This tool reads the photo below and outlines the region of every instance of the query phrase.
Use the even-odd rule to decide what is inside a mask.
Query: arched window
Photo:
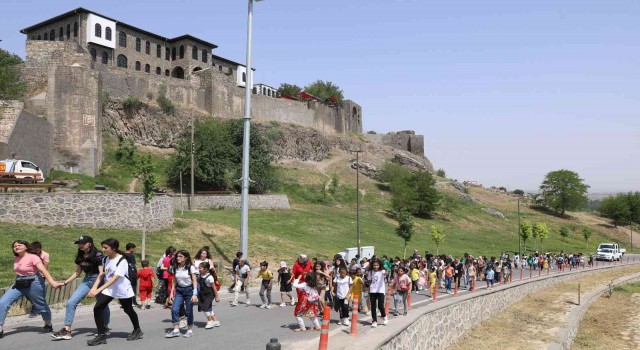
[[[221,71],[222,71],[222,65],[218,65],[218,70]]]
[[[198,50],[197,46],[193,46],[192,49],[192,59],[197,60],[198,58]]]
[[[98,23],[96,23],[95,26],[95,37],[101,38],[102,34],[102,28],[100,24]]]
[[[127,57],[121,54],[117,56],[117,66],[123,68],[128,68]]]
[[[55,41],[55,30],[51,29],[49,34],[50,36],[49,40],[51,41]]]
[[[156,52],[157,58],[161,58],[162,56],[162,49],[161,45],[158,44],[157,47]]]
[[[173,69],[171,76],[175,78],[182,79],[184,79],[184,69],[178,66]]]
[[[202,61],[203,63],[207,63],[208,59],[208,54],[206,50],[202,50]]]
[[[150,66],[151,65],[147,64],[145,66],[145,71],[146,73],[150,73]]]
[[[105,32],[105,39],[109,41],[113,40],[112,39],[112,29],[110,27],[106,27]]]
[[[170,70],[166,69],[165,72],[165,76],[170,76]]]
[[[161,69],[160,67],[156,67],[156,73],[157,75],[161,75]]]
[[[246,72],[243,72],[242,75],[242,81],[246,83]],[[264,90],[263,93],[264,95]]]
[[[146,41],[145,48],[145,53],[149,55],[150,55],[150,46],[151,48],[150,44],[151,45],[149,41]]]
[[[65,28],[61,27],[59,29],[59,40],[62,41],[64,40],[64,29]]]
[[[37,40],[41,40],[41,35],[38,35],[37,38]]]
[[[91,57],[93,62],[94,60],[94,63],[97,59],[97,52],[95,48],[91,48],[90,51]]]
[[[172,60],[175,61],[176,59],[176,48],[174,48],[176,47],[172,48]]]
[[[48,33],[44,33],[44,40],[47,41],[48,39]]]
[[[165,49],[165,60],[169,61],[170,59],[171,51],[168,47],[166,48]]]
[[[66,29],[66,38],[69,39],[70,39],[71,35],[71,25],[69,24],[67,24]]]
[[[78,23],[79,22],[74,22],[74,37],[77,37],[78,35],[79,28]]]
[[[257,94],[257,87],[254,86],[252,90],[253,94]]]
[[[136,61],[135,64],[135,69],[136,71],[140,71],[141,69],[141,63],[138,61]]]
[[[262,89],[262,95],[266,95],[266,89],[264,86]],[[244,80],[245,76],[243,72],[243,74],[243,81],[246,81]]]
[[[106,52],[102,52],[102,64],[108,64],[108,53]]]
[[[127,36],[125,32],[121,31],[120,30],[119,37],[119,46],[127,48]]]
[[[142,51],[141,50],[141,40],[138,38],[136,38],[135,50],[138,52]]]
[[[184,58],[185,50],[184,45],[181,45],[179,49],[179,58],[182,59]]]

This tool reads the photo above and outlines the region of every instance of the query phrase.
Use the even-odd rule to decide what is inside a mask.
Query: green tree
[[[215,118],[211,118],[204,121],[196,121],[194,138],[195,150],[195,187],[201,189],[229,189],[240,190],[240,184],[237,180],[241,177],[242,161],[243,126],[241,120],[226,120]],[[271,159],[269,142],[260,133],[257,128],[250,128],[250,185],[249,192],[254,193],[263,193],[277,188],[278,183],[274,170],[270,164]],[[170,183],[176,185],[179,181],[180,172],[186,174],[190,172],[191,149],[190,134],[185,134],[178,143],[177,150],[172,159],[169,176]]]
[[[530,221],[525,220],[520,223],[520,236],[523,242],[524,246],[524,250],[526,253],[526,242],[532,235],[533,231],[533,227]]]
[[[6,50],[0,49],[0,99],[13,100],[22,100],[27,89],[26,84],[20,80],[20,73],[19,64],[23,63],[22,59],[18,56],[10,53]]]
[[[585,226],[584,228],[583,226],[582,233],[584,240],[585,238],[586,246],[586,250],[588,250],[588,243],[589,239],[593,232],[591,228]]]
[[[549,229],[546,223],[538,223],[534,224],[533,230],[538,232],[538,238],[540,239],[541,245],[541,252],[544,253],[544,242],[548,237],[549,233]]]
[[[588,200],[586,196],[587,190],[590,187],[584,183],[584,180],[579,177],[578,173],[568,170],[563,169],[554,171],[548,173],[540,187],[541,192],[544,197],[546,205],[556,212],[559,216],[564,216],[566,210],[574,210],[586,205]]]
[[[146,260],[146,236],[147,214],[147,207],[150,202],[155,196],[155,190],[158,185],[158,181],[155,169],[150,155],[146,155],[139,158],[137,163],[136,172],[137,177],[142,180],[143,190],[143,223],[142,246],[142,253],[141,251],[142,260]]]
[[[531,237],[533,238],[534,242],[534,251],[537,251],[537,241],[539,238],[540,230],[541,228],[539,223],[534,223],[532,226],[532,233]]]
[[[640,192],[627,192],[626,197],[628,202],[629,214],[629,220],[636,223],[640,223]]]
[[[406,256],[406,251],[408,242],[410,241],[414,232],[414,228],[413,217],[411,213],[405,210],[401,210],[395,214],[395,218],[398,222],[398,226],[395,231],[397,235],[403,239],[404,243],[404,249],[403,258],[407,257]]]
[[[318,80],[304,87],[304,91],[321,99],[325,100],[329,98],[334,98],[338,100],[338,102],[342,102],[344,98],[342,90],[336,85],[329,81]]]
[[[518,195],[519,196],[524,195],[524,191],[520,189],[517,189],[512,192],[514,195]]]
[[[570,233],[570,229],[565,225],[564,225],[560,228],[559,232],[561,239],[563,243],[563,251],[564,251],[566,243]]]
[[[302,92],[302,88],[294,84],[292,84],[282,83],[278,89],[277,92],[278,96],[283,96],[287,95],[293,97],[298,97],[299,92]]]
[[[433,225],[431,225],[430,229],[430,233],[433,241],[436,246],[436,255],[440,254],[439,253],[439,247],[444,241],[445,236],[442,232],[437,226]]]
[[[631,216],[628,199],[625,194],[617,194],[619,195],[607,197],[603,199],[598,209],[601,215],[611,220],[615,227],[619,225],[624,224],[628,222]]]
[[[436,171],[436,175],[443,178],[446,178],[446,173],[444,169],[441,168]]]

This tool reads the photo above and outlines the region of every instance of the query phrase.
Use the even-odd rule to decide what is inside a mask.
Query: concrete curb
[[[568,317],[568,322],[567,326],[562,328],[557,332],[556,337],[557,342],[552,343],[546,348],[550,350],[571,349],[578,331],[579,326],[585,314],[591,305],[600,298],[605,291],[609,288],[609,285],[605,285],[590,293],[582,300],[584,300],[579,307],[571,311]],[[612,286],[618,286],[640,280],[640,273],[636,273],[636,274],[619,278],[612,283]]]

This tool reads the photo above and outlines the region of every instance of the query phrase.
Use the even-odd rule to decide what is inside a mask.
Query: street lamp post
[[[518,251],[518,255],[521,256],[521,234],[520,229],[521,231],[520,224],[520,199],[518,196],[517,201],[517,208],[518,226],[517,232],[518,234],[518,240],[519,246]]]
[[[246,71],[245,94],[245,113],[243,119],[243,124],[244,128],[243,133],[242,175],[241,196],[241,219],[240,242],[240,250],[246,259],[248,256],[248,209],[249,173],[250,137],[250,119],[251,95],[252,85],[251,62],[252,34],[253,2],[262,0],[248,0],[247,44],[246,57]]]
[[[362,257],[361,250],[361,236],[360,226],[359,203],[359,196],[360,198],[359,191],[359,154],[363,152],[362,150],[355,150],[356,156],[356,213],[357,235],[357,254],[360,258]]]

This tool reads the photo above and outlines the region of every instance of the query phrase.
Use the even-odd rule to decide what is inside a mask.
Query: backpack
[[[127,260],[127,265],[128,269],[127,270],[127,274],[124,276],[128,279],[132,286],[134,285],[134,279],[136,278],[136,274],[132,273],[132,269],[131,265],[130,265]],[[122,261],[127,259],[122,255],[121,255],[120,259],[116,262],[116,268]],[[104,256],[102,262],[103,271],[104,271],[106,262],[107,256]]]

